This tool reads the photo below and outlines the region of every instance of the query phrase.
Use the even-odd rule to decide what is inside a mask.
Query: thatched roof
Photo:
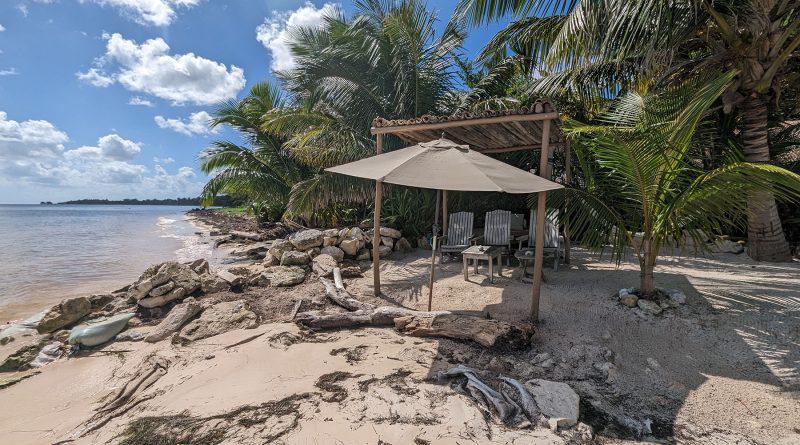
[[[537,101],[531,106],[511,110],[489,111],[475,113],[467,112],[449,116],[440,116],[426,115],[412,119],[387,120],[382,118],[377,118],[373,121],[372,134],[393,134],[412,144],[434,140],[444,137],[457,143],[469,145],[471,149],[487,153],[492,153],[539,149],[542,141],[543,121],[551,120],[549,140],[551,149],[558,147],[563,140],[563,135],[559,127],[558,114],[548,101]]]

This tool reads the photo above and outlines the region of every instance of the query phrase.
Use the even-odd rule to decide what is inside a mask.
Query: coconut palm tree
[[[210,204],[219,192],[244,196],[261,207],[285,206],[289,198],[289,194],[293,185],[310,175],[310,171],[294,159],[290,153],[283,149],[285,138],[261,129],[261,119],[264,114],[283,107],[285,103],[279,88],[267,82],[262,82],[253,86],[247,96],[240,100],[235,100],[224,103],[216,110],[210,123],[211,127],[226,126],[236,131],[245,145],[226,140],[219,140],[212,142],[210,147],[200,153],[201,170],[213,176],[205,186],[202,194],[204,204]]]
[[[781,199],[800,199],[800,175],[770,164],[742,161],[738,150],[731,148],[715,168],[708,170],[697,164],[689,153],[707,141],[699,127],[709,112],[709,107],[735,82],[736,72],[703,81],[693,80],[658,91],[629,92],[619,98],[608,112],[599,117],[600,125],[588,125],[569,120],[564,128],[579,159],[581,188],[568,187],[551,193],[550,205],[564,210],[570,221],[570,229],[579,241],[599,249],[610,241],[618,262],[632,246],[640,265],[641,280],[640,288],[644,297],[655,292],[654,270],[661,248],[683,246],[690,243],[700,249],[704,248],[708,233],[717,233],[731,224],[744,225],[747,196],[756,190],[768,192]]]
[[[275,108],[263,116],[262,128],[266,133],[279,134],[286,138],[285,146],[295,158],[315,172],[312,176],[294,185],[289,198],[289,212],[307,217],[337,202],[366,202],[372,199],[375,187],[368,182],[324,173],[324,168],[359,159],[375,154],[375,140],[370,134],[371,123],[378,116],[391,119],[416,117],[424,114],[441,112],[454,82],[454,55],[463,41],[463,32],[456,25],[447,25],[440,35],[436,30],[437,17],[421,1],[411,0],[400,2],[372,0],[355,1],[355,13],[351,19],[338,12],[324,18],[320,27],[292,29],[288,41],[295,63],[294,68],[276,74],[290,97],[289,106]],[[388,137],[383,145],[384,152],[401,146],[401,141]]]
[[[659,76],[664,83],[713,71],[720,72],[736,69],[738,74],[721,98],[725,111],[738,113],[738,128],[743,152],[747,162],[770,162],[769,129],[770,108],[778,108],[782,89],[788,84],[797,89],[800,78],[789,66],[800,54],[800,2],[789,0],[689,0],[665,1],[637,0],[463,0],[459,11],[476,23],[511,15],[516,19],[495,37],[483,53],[483,60],[497,60],[510,51],[525,55],[532,72],[542,73],[543,77],[533,82],[533,88],[542,95],[555,95],[566,89],[601,98],[617,95],[648,79]],[[747,211],[750,255],[757,260],[786,260],[791,256],[773,197],[764,190],[751,192]]]

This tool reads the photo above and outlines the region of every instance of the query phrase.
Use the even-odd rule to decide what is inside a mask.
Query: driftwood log
[[[528,349],[534,331],[532,325],[518,324],[454,313],[447,311],[426,312],[391,306],[376,307],[359,301],[343,288],[324,278],[320,278],[326,289],[326,296],[334,303],[350,311],[331,313],[313,311],[298,313],[295,318],[295,322],[310,329],[318,330],[363,327],[394,327],[403,334],[420,337],[440,337],[473,341],[487,348],[512,349]],[[335,268],[334,275],[338,272]]]

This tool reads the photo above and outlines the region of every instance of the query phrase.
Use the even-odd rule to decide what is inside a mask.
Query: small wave
[[[164,217],[163,216],[158,218],[156,224],[160,226],[166,226],[171,225],[177,222],[177,220],[175,219]]]

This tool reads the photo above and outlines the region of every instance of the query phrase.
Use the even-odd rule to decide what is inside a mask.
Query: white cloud
[[[153,157],[153,162],[157,164],[159,164],[166,165],[174,163],[176,161],[171,157],[161,158],[157,157]]]
[[[95,3],[100,5],[113,7],[119,9],[123,15],[142,25],[167,26],[171,24],[175,17],[176,13],[175,9],[180,7],[189,8],[196,6],[202,0],[78,0],[82,3]]]
[[[0,32],[4,32],[6,29],[1,23],[0,26]]]
[[[193,53],[172,55],[166,42],[160,38],[148,40],[140,45],[117,34],[103,36],[107,39],[106,54],[95,61],[95,66],[84,73],[78,73],[78,78],[98,86],[105,86],[116,81],[130,91],[150,94],[156,97],[171,101],[173,105],[182,105],[188,103],[207,105],[234,98],[244,87],[246,82],[243,70],[233,65],[229,68],[224,64],[198,56]],[[109,67],[117,70],[109,74],[105,69]]]
[[[256,28],[256,38],[266,48],[270,51],[272,59],[271,68],[276,71],[292,69],[295,63],[288,44],[288,40],[291,29],[299,27],[319,27],[322,23],[323,17],[334,15],[337,9],[336,4],[326,3],[320,8],[316,8],[312,3],[307,3],[303,6],[290,12],[273,12],[272,17],[266,18],[264,22]]]
[[[27,6],[27,5],[21,3],[16,6],[17,10],[19,10],[23,17],[27,17],[29,14],[29,10]]]
[[[13,67],[9,69],[4,69],[0,70],[0,77],[6,76],[19,75],[19,72]]]
[[[203,185],[190,167],[181,167],[174,173],[169,173],[158,164],[153,170],[132,161],[141,153],[141,144],[124,138],[116,134],[110,134],[99,138],[96,145],[65,150],[64,146],[69,140],[69,136],[49,122],[42,120],[15,121],[8,118],[7,113],[0,111],[0,189],[2,196],[14,199],[24,195],[29,200],[37,200],[36,196],[48,197],[61,196],[65,199],[81,197],[106,197],[117,196],[160,197],[197,196]],[[16,191],[13,197],[8,194],[10,190]]]
[[[163,129],[169,129],[188,136],[196,135],[203,135],[216,134],[220,131],[218,129],[209,127],[209,123],[212,117],[210,114],[204,111],[200,111],[190,115],[188,119],[167,119],[160,115],[155,117],[155,121],[158,126]]]
[[[131,105],[137,106],[154,107],[154,104],[150,101],[142,98],[138,96],[134,96],[129,100],[128,104]]]

